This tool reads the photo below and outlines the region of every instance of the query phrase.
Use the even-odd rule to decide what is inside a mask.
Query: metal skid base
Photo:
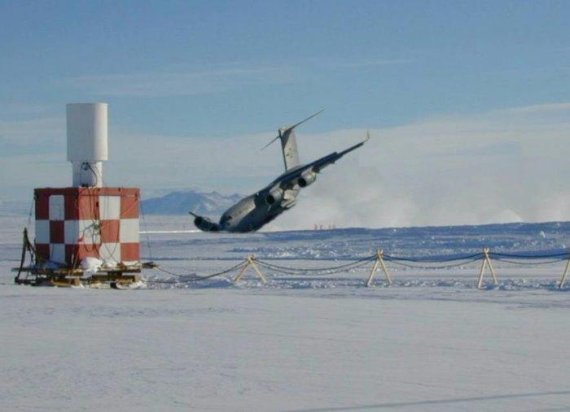
[[[112,288],[119,288],[123,286],[127,287],[141,281],[140,269],[135,269],[102,271],[92,274],[86,275],[83,270],[73,269],[58,269],[54,270],[44,269],[32,268],[14,269],[20,272],[14,279],[15,283],[20,285],[41,286],[67,287],[98,286],[108,286]]]

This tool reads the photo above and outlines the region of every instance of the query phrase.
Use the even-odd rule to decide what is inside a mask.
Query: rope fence
[[[365,285],[369,287],[373,286],[375,275],[380,267],[384,275],[386,284],[391,285],[393,281],[387,264],[411,269],[424,270],[438,270],[458,268],[481,261],[481,266],[478,274],[477,286],[480,290],[483,286],[484,276],[487,269],[490,271],[494,285],[498,285],[498,280],[492,261],[521,266],[542,266],[567,261],[564,271],[557,283],[560,289],[564,287],[570,270],[570,252],[542,253],[521,253],[517,254],[492,252],[487,247],[479,253],[459,255],[425,256],[413,257],[386,255],[383,250],[379,250],[373,255],[357,259],[353,261],[333,266],[314,268],[305,268],[286,266],[259,259],[252,255],[248,256],[245,260],[224,270],[209,275],[181,275],[154,265],[157,270],[175,277],[183,278],[187,282],[197,282],[228,274],[239,270],[238,274],[231,281],[235,283],[240,282],[250,266],[263,284],[267,283],[267,279],[261,268],[273,274],[295,276],[327,277],[335,274],[349,272],[373,264]],[[149,280],[148,283],[174,283],[171,281]]]
[[[195,274],[183,275],[172,272],[164,269],[159,266],[154,266],[153,268],[159,271],[170,275],[176,277],[184,277],[185,282],[196,282],[205,280],[224,275],[233,272],[238,269],[244,268],[247,264],[247,260],[245,261],[226,269],[222,271],[207,275],[200,276]],[[162,281],[154,280],[150,283],[173,283],[170,281]]]

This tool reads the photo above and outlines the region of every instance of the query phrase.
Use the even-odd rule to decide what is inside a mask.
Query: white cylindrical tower
[[[74,103],[66,105],[67,117],[67,160],[73,163],[73,187],[103,187],[102,168],[102,161],[108,160],[108,103]]]

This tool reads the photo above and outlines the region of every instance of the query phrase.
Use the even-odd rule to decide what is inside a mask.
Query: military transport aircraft
[[[280,128],[276,137],[267,144],[264,148],[280,138],[281,142],[285,172],[264,188],[254,194],[247,196],[231,207],[221,216],[219,223],[215,223],[208,218],[189,212],[194,218],[194,223],[201,231],[216,232],[222,231],[229,232],[251,232],[259,229],[296,204],[296,199],[300,189],[310,185],[316,180],[317,174],[325,167],[334,163],[346,154],[362,146],[369,138],[368,132],[365,140],[340,152],[334,152],[319,159],[304,165],[300,165],[295,134],[295,128],[305,122],[321,113],[321,111],[287,128]]]

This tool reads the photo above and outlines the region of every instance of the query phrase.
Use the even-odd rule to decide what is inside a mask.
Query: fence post
[[[564,285],[570,268],[570,256],[566,265],[564,272],[559,282],[559,286],[560,290]]]
[[[383,250],[377,250],[375,263],[370,273],[366,286],[369,287],[371,286],[374,278],[375,273],[379,265],[380,265],[385,275],[388,285],[392,285],[392,280],[386,267],[383,258]]]
[[[478,281],[478,288],[481,289],[483,281],[483,277],[486,266],[488,265],[489,268],[491,272],[493,279],[494,285],[498,285],[498,281],[493,267],[489,256],[490,249],[489,248],[485,248],[483,249],[484,259],[481,268]]]
[[[242,268],[238,274],[233,280],[233,284],[239,281],[243,276],[244,275],[246,270],[249,266],[253,267],[257,275],[261,280],[263,284],[267,284],[267,280],[263,274],[255,263],[255,258],[252,254],[246,258],[246,263]]]

